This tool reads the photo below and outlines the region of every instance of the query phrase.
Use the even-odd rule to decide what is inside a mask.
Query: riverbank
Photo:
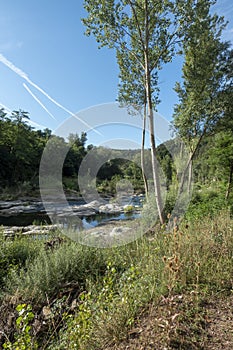
[[[1,251],[5,254],[0,256],[1,299],[0,346],[8,342],[8,348],[16,347],[17,342],[29,342],[31,350],[38,348],[42,350],[81,349],[105,350],[126,349],[135,350],[143,348],[164,349],[232,349],[231,337],[233,317],[232,313],[233,267],[232,261],[233,247],[233,222],[228,212],[223,212],[211,218],[207,216],[201,219],[183,222],[178,229],[166,234],[161,230],[150,236],[145,235],[126,245],[104,249],[82,245],[66,236],[60,236],[56,230],[53,239],[33,240],[26,235],[16,236],[14,241],[1,239]],[[123,232],[121,222],[101,226],[117,231]],[[131,228],[134,233],[137,229],[136,225]],[[23,323],[17,322],[20,316]]]

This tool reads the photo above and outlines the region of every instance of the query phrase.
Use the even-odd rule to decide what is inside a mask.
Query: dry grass
[[[228,308],[224,308],[224,301],[229,308],[232,304],[233,278],[233,223],[226,211],[214,219],[207,217],[201,221],[183,223],[179,229],[175,228],[171,233],[156,233],[152,236],[143,238],[126,246],[103,250],[82,248],[75,243],[65,245],[52,252],[43,253],[36,259],[13,282],[11,278],[11,294],[20,293],[21,298],[25,294],[29,300],[28,287],[32,281],[37,281],[34,285],[34,295],[46,295],[45,280],[48,285],[54,300],[57,287],[60,295],[65,282],[79,282],[80,294],[70,292],[74,299],[70,298],[68,305],[66,299],[60,302],[60,309],[64,311],[59,327],[52,328],[52,319],[43,321],[48,324],[47,333],[38,336],[40,340],[40,349],[79,349],[83,350],[150,349],[209,349],[207,343],[213,344],[212,349],[217,349],[213,335],[216,334],[217,339],[225,339],[223,343],[226,349],[231,339],[226,337],[233,329],[229,326],[231,315]],[[220,313],[213,303],[213,298],[217,299]],[[44,305],[51,307],[51,302],[48,297]],[[34,310],[37,306],[35,298],[32,298]],[[37,318],[41,319],[38,311]],[[43,297],[40,302],[42,308]],[[222,330],[218,327],[220,323]],[[224,333],[224,329],[229,331]]]

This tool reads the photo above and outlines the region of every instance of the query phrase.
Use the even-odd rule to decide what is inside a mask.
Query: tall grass
[[[110,347],[123,339],[126,335],[129,328],[133,326],[140,312],[163,296],[169,296],[188,291],[192,291],[197,295],[221,292],[229,293],[233,288],[233,224],[228,211],[222,211],[217,217],[207,216],[201,220],[186,220],[180,226],[169,233],[155,232],[153,236],[145,236],[130,244],[120,247],[105,249],[89,248],[68,240],[57,249],[50,252],[41,249],[36,257],[32,260],[28,260],[23,268],[17,273],[12,272],[7,281],[8,293],[12,294],[17,290],[24,300],[41,305],[58,293],[67,282],[76,282],[80,288],[75,314],[67,313],[63,315],[64,326],[55,337],[47,338],[45,342],[41,344],[41,349],[68,349],[95,350]]]
[[[5,282],[9,273],[14,270],[17,275],[19,270],[24,268],[26,264],[30,264],[34,259],[42,247],[41,242],[31,240],[21,236],[17,237],[13,240],[7,239],[3,234],[3,230],[0,233],[0,294],[3,293],[5,286]]]
[[[155,235],[153,240],[149,240],[145,237],[136,244],[127,247],[123,250],[118,250],[118,257],[127,254],[129,258],[132,247],[131,266],[126,265],[119,274],[115,265],[110,262],[103,278],[99,280],[99,284],[90,284],[88,293],[85,302],[81,302],[82,308],[78,309],[75,317],[69,320],[67,329],[60,332],[60,337],[56,344],[51,345],[51,349],[103,349],[111,346],[124,338],[128,329],[133,325],[138,314],[151,303],[155,303],[161,295],[167,296],[187,291],[193,292],[197,295],[231,291],[233,287],[233,238],[232,234],[233,224],[229,217],[228,213],[224,212],[215,219],[207,218],[203,221],[193,222],[188,228],[186,223],[178,231],[174,230],[172,233]],[[111,253],[107,258],[116,261]]]

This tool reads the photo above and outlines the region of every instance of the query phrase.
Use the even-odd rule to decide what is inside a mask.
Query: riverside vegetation
[[[39,166],[42,153],[48,141],[51,153],[49,165],[52,169],[60,150],[68,150],[62,171],[64,190],[79,195],[78,175],[81,162],[90,150],[94,150],[92,166],[84,177],[89,181],[95,173],[95,165],[103,158],[109,160],[103,164],[93,182],[101,196],[116,194],[117,183],[126,184],[131,183],[135,193],[143,193],[144,183],[140,163],[149,179],[149,185],[161,192],[155,159],[152,155],[156,155],[164,174],[167,195],[164,212],[161,212],[161,200],[157,197],[157,208],[154,201],[148,205],[140,220],[152,223],[151,228],[135,241],[123,246],[103,249],[92,248],[70,240],[64,232],[56,231],[39,240],[18,234],[13,241],[0,234],[0,347],[4,349],[19,350],[49,349],[53,350],[73,349],[88,350],[190,349],[231,350],[233,346],[233,233],[233,200],[232,196],[233,172],[233,74],[233,51],[229,42],[222,42],[222,32],[226,25],[224,19],[210,11],[215,0],[183,1],[116,1],[88,0],[83,3],[88,16],[83,21],[89,35],[93,34],[99,44],[115,50],[119,71],[119,81],[118,102],[130,108],[139,105],[144,112],[144,122],[149,121],[151,150],[145,150],[145,131],[142,136],[142,151],[114,150],[86,145],[87,134],[69,135],[68,140],[52,135],[50,130],[35,130],[28,124],[29,114],[20,110],[7,115],[4,109],[0,109],[0,195],[3,200],[39,195]],[[182,140],[189,153],[189,160],[185,169],[193,173],[194,189],[191,202],[182,221],[167,232],[163,223],[172,211],[176,199],[180,166],[182,162],[182,151],[172,151],[176,145],[176,138],[155,147],[153,110],[158,105],[159,89],[159,71],[178,54],[183,54],[182,82],[177,82],[175,88],[180,102],[174,107],[173,128],[177,137]],[[155,223],[153,214],[156,209],[160,212],[160,223]],[[171,154],[176,154],[179,159],[175,167]]]
[[[136,241],[124,246],[100,249],[83,246],[58,232],[54,233],[49,237],[39,240],[18,236],[13,240],[7,240],[1,235],[0,275],[1,285],[1,319],[0,324],[1,348],[6,349],[134,349],[148,348],[159,349],[232,349],[232,330],[233,272],[233,221],[230,214],[229,206],[221,192],[211,189],[203,189],[196,192],[184,219],[180,225],[169,232],[159,226]],[[218,307],[221,329],[211,329],[215,323],[214,306]],[[55,243],[51,250],[45,243],[53,239]],[[215,344],[216,336],[220,343]],[[57,242],[55,237],[62,237]]]
[[[0,345],[3,349],[80,349],[84,350],[99,349],[139,349],[143,348],[162,349],[232,349],[233,256],[232,183],[232,126],[230,122],[216,124],[215,133],[203,137],[193,160],[194,188],[192,200],[181,224],[168,233],[163,225],[158,224],[134,242],[120,247],[100,249],[83,246],[71,240],[59,230],[41,239],[33,239],[19,234],[12,240],[5,237],[2,230],[0,238],[0,296],[1,300]],[[12,198],[35,194],[38,190],[38,163],[49,132],[33,131],[22,118],[22,111],[8,117],[2,110],[0,148],[1,165],[0,174],[2,197]],[[97,189],[101,195],[114,193],[117,182],[122,179],[133,181],[135,191],[143,190],[142,170],[133,162],[141,153],[136,150],[131,153],[132,161],[121,161],[116,150],[112,155],[113,161],[104,164],[97,175]],[[177,170],[167,149],[177,145],[172,139],[168,148],[164,143],[157,147],[159,161],[164,172],[168,191],[164,214],[168,216],[174,206],[177,190]],[[72,143],[63,170],[64,187],[78,194],[77,173],[73,166],[80,155],[79,143],[84,156],[91,146],[85,147],[86,135],[71,135]],[[155,204],[151,203],[140,220],[153,223]],[[49,135],[53,139],[55,151],[65,140]],[[150,167],[149,149],[145,154],[145,165]],[[111,152],[107,149],[98,148],[95,153]],[[10,171],[9,166],[16,167],[17,172]],[[35,153],[24,155],[24,150]],[[126,151],[128,159],[131,151]]]
[[[83,246],[71,240],[59,230],[42,239],[35,239],[18,234],[14,240],[6,239],[2,232],[0,238],[0,315],[0,346],[4,349],[86,349],[139,349],[143,348],[162,349],[232,349],[232,305],[233,275],[232,164],[233,146],[232,120],[229,113],[198,144],[198,150],[192,160],[194,187],[192,200],[182,222],[168,233],[163,226],[158,224],[136,241],[121,247],[100,249]],[[65,189],[79,194],[76,165],[80,163],[85,155],[93,146],[85,146],[86,135],[70,135],[70,145],[64,139],[51,135],[50,131],[34,131],[23,119],[25,112],[15,112],[10,117],[1,109],[0,132],[0,160],[3,165],[0,169],[1,197],[5,199],[19,198],[24,195],[35,196],[38,192],[38,165],[44,147],[48,139],[53,139],[54,151],[63,146],[70,147],[63,169],[63,184]],[[97,189],[101,195],[114,194],[118,180],[130,180],[136,192],[144,190],[141,169],[134,163],[140,156],[140,151],[124,151],[125,157],[133,161],[120,160],[121,151],[96,148],[96,157],[107,152],[112,160],[104,164],[97,175]],[[169,140],[170,145],[162,144],[157,147],[158,158],[165,175],[168,192],[164,215],[168,215],[174,206],[177,190],[177,170],[167,148],[176,147],[175,140]],[[140,219],[153,223],[154,202]],[[145,150],[145,161],[147,174],[151,174],[150,151]]]

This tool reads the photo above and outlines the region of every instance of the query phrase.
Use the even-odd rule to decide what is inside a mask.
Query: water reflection
[[[88,216],[82,215],[84,216],[76,215],[66,216],[59,218],[57,216],[53,222],[61,224],[65,227],[69,228],[70,227],[75,228],[78,230],[83,229],[87,229],[92,228],[110,221],[129,220],[134,219],[140,217],[140,214],[138,210],[143,206],[144,196],[135,196],[131,197],[127,196],[118,197],[118,201],[113,202],[120,206],[131,205],[136,209],[131,212],[126,212],[112,213],[99,213],[94,215]],[[7,216],[0,216],[0,225],[9,226],[26,226],[34,224],[39,225],[47,225],[51,224],[51,220],[47,214],[42,212],[35,212],[33,213],[21,213],[17,215]],[[75,201],[69,202],[70,206],[74,206],[86,204],[83,200]]]

